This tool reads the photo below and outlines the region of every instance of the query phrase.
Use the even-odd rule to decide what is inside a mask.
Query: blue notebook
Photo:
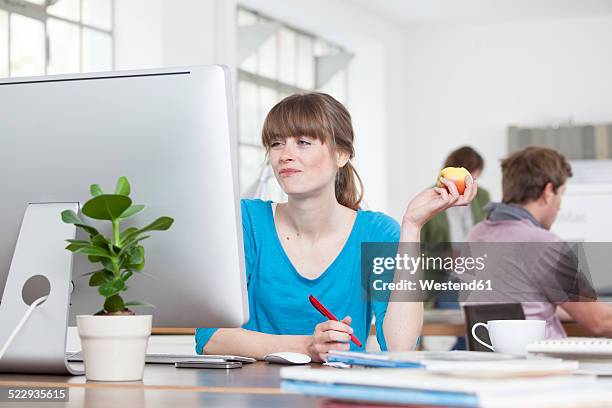
[[[493,362],[517,359],[514,357],[497,353],[484,352],[464,351],[434,352],[377,352],[347,351],[331,350],[328,355],[327,361],[331,363],[336,362],[367,367],[394,368],[426,368],[431,364],[438,364],[442,362],[455,363],[459,364],[465,362]]]
[[[352,365],[357,365],[369,367],[400,368],[424,368],[425,365],[416,361],[402,361],[386,359],[375,359],[371,358],[371,354],[354,352],[349,355],[331,354],[328,355],[327,362],[340,362]],[[363,354],[363,356],[359,356],[358,354]]]
[[[467,393],[409,389],[403,389],[390,387],[366,386],[343,384],[318,383],[306,381],[290,380],[284,380],[281,384],[282,389],[289,392],[294,392],[306,395],[333,398],[382,403],[407,404],[430,405],[460,407],[478,407],[478,399],[476,395]]]

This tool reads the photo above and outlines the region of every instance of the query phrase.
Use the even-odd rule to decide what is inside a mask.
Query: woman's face
[[[324,190],[334,185],[336,175],[338,168],[345,165],[348,160],[348,155],[340,153],[332,155],[328,146],[323,144],[319,139],[305,136],[289,137],[284,140],[272,141],[269,152],[269,159],[275,175],[280,185],[286,194],[290,196],[305,197]]]

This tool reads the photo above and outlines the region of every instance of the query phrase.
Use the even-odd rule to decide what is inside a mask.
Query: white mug
[[[544,339],[546,322],[545,320],[489,320],[486,324],[481,322],[475,324],[472,328],[471,333],[475,340],[479,343],[495,352],[521,356],[527,355],[527,350],[526,346],[530,343]],[[476,329],[479,325],[487,328],[492,344],[487,344],[476,336]]]

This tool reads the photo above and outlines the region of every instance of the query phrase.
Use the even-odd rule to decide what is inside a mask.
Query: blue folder
[[[342,384],[319,383],[306,381],[284,380],[281,384],[282,390],[313,396],[382,403],[426,405],[462,407],[478,407],[478,399],[475,394],[456,392],[394,388],[390,387],[366,386]]]
[[[425,365],[416,361],[406,361],[388,360],[368,358],[365,352],[363,357],[356,356],[357,353],[351,353],[354,355],[341,355],[329,354],[326,362],[340,362],[352,365],[357,365],[369,367],[399,368],[425,368]]]

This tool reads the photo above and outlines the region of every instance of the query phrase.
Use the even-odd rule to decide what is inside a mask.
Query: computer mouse
[[[264,357],[265,361],[275,364],[298,365],[302,364],[306,364],[312,361],[311,360],[310,356],[301,353],[293,352],[277,352],[269,354]]]

